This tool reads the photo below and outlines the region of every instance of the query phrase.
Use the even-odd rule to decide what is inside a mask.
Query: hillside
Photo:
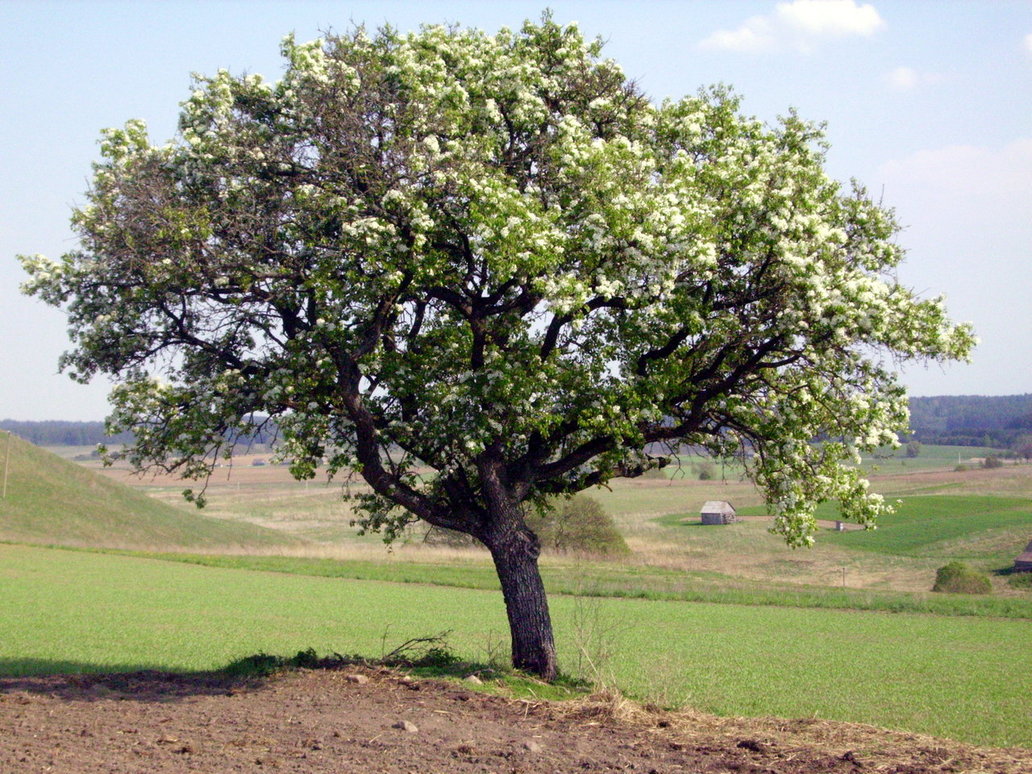
[[[17,437],[2,433],[0,437],[0,487],[6,471],[6,497],[0,499],[0,540],[46,544],[99,546],[118,548],[149,548],[164,547],[169,549],[280,546],[297,542],[278,532],[253,525],[212,518],[185,508],[176,508],[85,468],[64,460]],[[8,462],[8,437],[11,442]]]

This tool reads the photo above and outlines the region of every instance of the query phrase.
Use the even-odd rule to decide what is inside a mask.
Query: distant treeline
[[[96,446],[97,444],[116,445],[131,443],[134,435],[127,432],[112,436],[105,435],[105,426],[103,422],[79,422],[50,420],[44,421],[18,421],[6,419],[0,421],[0,430],[11,432],[21,438],[38,446]],[[269,444],[274,441],[277,429],[273,422],[267,422],[260,428],[256,424],[254,433],[247,437],[237,438],[237,443],[248,445]]]
[[[1020,436],[1032,434],[1032,394],[1006,396],[950,396],[914,397],[910,398],[911,424],[914,439],[923,443],[946,445],[971,445],[1010,448]]]
[[[81,422],[48,420],[44,421],[18,421],[6,419],[0,421],[0,429],[10,432],[38,446],[94,446],[101,443],[110,444],[121,444],[131,442],[132,434],[126,433],[113,437],[105,436],[105,426],[103,422]]]
[[[1032,394],[1007,396],[950,396],[914,397],[910,399],[912,438],[922,443],[946,445],[968,445],[1010,448],[1020,436],[1032,435]],[[0,420],[0,430],[7,430],[39,446],[116,444],[131,443],[132,434],[124,433],[112,438],[105,436],[103,422],[31,421]],[[249,437],[236,439],[238,444],[274,444],[277,428],[274,422],[255,418],[255,432]]]

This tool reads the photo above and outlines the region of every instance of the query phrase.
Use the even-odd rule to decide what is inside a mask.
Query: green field
[[[1032,533],[1032,498],[992,496],[969,494],[904,495],[895,507],[896,512],[879,518],[878,529],[846,532],[828,532],[821,536],[822,541],[838,547],[894,556],[943,560],[962,559],[970,561],[987,571],[1003,569],[1013,561],[1016,548],[1022,545],[1022,536]],[[817,518],[833,520],[840,517],[834,504],[826,503],[817,508]],[[761,508],[746,508],[742,513],[756,515],[763,513]]]
[[[845,547],[902,556],[974,559],[977,563],[993,565],[992,569],[1008,565],[1013,559],[1013,541],[1005,541],[1008,549],[992,553],[986,552],[983,545],[985,534],[995,532],[1019,535],[1032,533],[1032,502],[1029,498],[997,497],[970,495],[929,495],[904,497],[894,513],[881,518],[878,530],[837,533],[828,536],[829,541]]]
[[[873,532],[837,532],[823,526],[815,549],[793,550],[768,531],[758,493],[730,466],[711,482],[688,478],[621,481],[592,493],[609,511],[633,552],[617,562],[565,555],[542,557],[542,571],[552,602],[563,669],[614,685],[633,697],[724,714],[845,719],[982,743],[1032,745],[1032,699],[1019,676],[1031,673],[1032,592],[1011,587],[1003,573],[1032,535],[1032,466],[1010,464],[994,471],[977,468],[978,449],[959,450],[972,469],[955,473],[956,447],[924,447],[920,458],[883,460],[873,487],[903,504]],[[494,570],[485,551],[427,548],[416,529],[387,553],[377,537],[357,537],[338,485],[293,482],[279,466],[239,466],[212,479],[206,512],[182,504],[181,484],[166,478],[128,480],[123,470],[101,476],[94,462],[76,466],[15,440],[8,497],[0,507],[0,641],[0,672],[8,674],[156,669],[214,669],[259,651],[287,655],[306,648],[377,656],[409,638],[454,630],[449,642],[464,659],[487,660],[507,653],[508,631]],[[930,594],[936,568],[956,558],[992,574],[993,595]],[[707,499],[731,499],[749,519],[723,527],[701,527],[697,508]],[[30,547],[25,543],[79,547],[75,551]],[[837,511],[828,504],[817,515],[834,520]]]
[[[726,604],[823,608],[853,610],[1032,619],[1032,595],[1019,593],[1004,595],[952,595],[835,588],[786,583],[774,585],[669,569],[586,559],[574,561],[545,556],[540,568],[548,593],[593,598],[627,598],[660,601],[712,602]],[[195,554],[131,551],[118,554],[223,568],[255,570],[320,577],[422,584],[486,590],[499,590],[499,580],[486,552],[469,551],[458,557],[436,557],[434,561],[311,558],[302,556]]]
[[[591,600],[557,595],[553,605],[564,668],[595,674],[577,655],[590,654],[601,675],[632,696],[664,700],[722,714],[768,714],[865,722],[993,745],[1032,745],[1027,684],[1016,676],[1032,673],[1032,621],[618,599]],[[506,639],[506,624],[500,595],[494,592],[201,567],[140,558],[4,545],[0,549],[4,593],[0,605],[0,670],[7,674],[144,669],[206,670],[255,652],[290,653],[310,646],[321,652],[359,652],[374,656],[408,638],[453,629],[450,642],[463,658],[484,659]]]

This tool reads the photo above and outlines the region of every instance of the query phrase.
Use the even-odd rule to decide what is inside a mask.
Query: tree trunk
[[[512,527],[488,543],[501,584],[510,627],[513,666],[537,675],[547,681],[553,680],[557,673],[556,654],[551,623],[545,591],[537,563],[540,547],[536,536],[522,524]]]

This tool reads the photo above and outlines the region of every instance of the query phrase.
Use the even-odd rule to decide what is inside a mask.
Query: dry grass
[[[793,584],[879,590],[927,591],[940,560],[906,558],[847,550],[819,540],[813,550],[791,550],[780,538],[768,534],[763,517],[719,529],[672,525],[665,517],[681,513],[691,522],[704,500],[727,499],[740,508],[762,504],[762,497],[751,483],[735,479],[729,470],[726,478],[702,482],[688,478],[615,480],[610,488],[591,492],[613,517],[633,553],[623,564],[764,583]],[[318,478],[310,482],[295,482],[284,465],[251,465],[255,459],[268,460],[268,454],[238,457],[233,467],[219,469],[208,483],[206,515],[275,529],[301,539],[305,543],[285,550],[272,548],[265,552],[310,558],[452,564],[481,564],[490,561],[484,552],[421,545],[414,531],[412,541],[386,549],[377,535],[361,537],[350,523],[354,514],[342,498],[343,484]],[[1000,469],[954,472],[950,469],[916,471],[873,476],[873,488],[890,496],[922,493],[1032,495],[1032,465],[1007,465]],[[105,474],[144,490],[157,499],[184,508],[193,508],[182,501],[183,483],[170,476],[135,477],[126,469],[106,469]],[[1012,533],[980,535],[977,541],[956,547],[959,552],[974,552],[1005,547],[1016,539]],[[563,562],[562,558],[544,557],[543,564]],[[351,484],[356,492],[363,488],[360,483]]]
[[[997,469],[975,469],[959,472],[951,470],[933,470],[904,474],[877,476],[872,479],[872,484],[877,484],[877,490],[893,496],[921,493],[936,494],[974,494],[998,496],[1032,496],[1032,464],[1009,464]]]
[[[581,699],[548,704],[547,712],[589,726],[604,726],[616,723],[660,731],[668,738],[680,739],[696,748],[712,746],[721,749],[743,748],[768,753],[776,752],[782,760],[790,761],[796,754],[811,759],[822,754],[838,761],[853,761],[857,770],[880,771],[934,771],[1014,773],[1032,771],[1032,749],[980,747],[920,734],[887,730],[866,724],[810,719],[723,717],[688,709],[668,710],[655,703],[639,703],[625,697],[617,691],[607,689]],[[902,761],[920,761],[923,766],[900,769]]]

